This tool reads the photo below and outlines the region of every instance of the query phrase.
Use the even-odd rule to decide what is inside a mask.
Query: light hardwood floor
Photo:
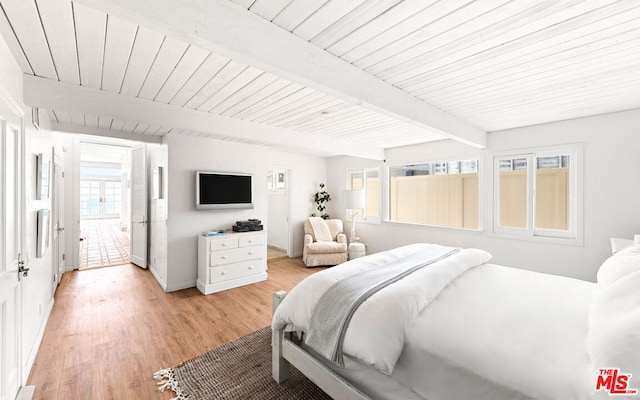
[[[324,268],[305,268],[300,258],[269,262],[269,277],[267,281],[205,296],[195,288],[169,293],[163,291],[148,270],[143,270],[131,264],[99,269],[65,273],[55,297],[55,302],[40,349],[27,384],[36,386],[34,399],[60,400],[79,399],[171,399],[174,392],[159,393],[152,376],[155,371],[174,366],[218,346],[270,324],[271,316],[271,294],[278,290],[289,290],[305,277]]]

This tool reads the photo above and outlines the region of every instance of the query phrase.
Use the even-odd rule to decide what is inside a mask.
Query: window
[[[350,220],[355,212],[363,216],[363,221],[380,222],[380,175],[378,167],[365,169],[349,170],[347,178],[347,190],[363,190],[365,193],[365,208],[362,210],[356,210],[348,211],[347,218]]]
[[[520,236],[574,239],[578,237],[577,209],[578,205],[578,147],[574,146],[555,149],[541,149],[520,154],[494,156],[494,232]]]
[[[439,161],[415,165],[409,165],[390,167],[389,202],[389,221],[475,229],[479,228],[479,160],[471,160]]]

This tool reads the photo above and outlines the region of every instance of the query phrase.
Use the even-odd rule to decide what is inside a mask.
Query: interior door
[[[53,236],[52,246],[53,262],[52,274],[53,290],[54,294],[58,285],[65,270],[64,210],[64,163],[62,155],[54,149],[53,156],[53,185],[52,206]]]
[[[131,235],[130,239],[131,245],[131,253],[130,258],[132,263],[143,268],[147,268],[147,194],[146,171],[146,157],[145,144],[132,148],[131,155],[132,159],[131,166]]]
[[[21,287],[20,283],[21,275],[20,269],[23,265],[21,261],[21,250],[24,242],[22,224],[21,190],[23,153],[22,144],[22,132],[20,128],[0,118],[1,131],[0,146],[0,186],[1,190],[0,223],[0,258],[2,262],[0,266],[0,400],[14,400],[21,384],[20,355],[19,355],[21,331]]]

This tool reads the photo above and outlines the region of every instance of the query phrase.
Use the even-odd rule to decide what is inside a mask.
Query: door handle
[[[21,277],[27,277],[30,269],[29,268],[25,268],[25,264],[20,255],[19,254],[18,265],[18,281],[22,280],[21,279]]]
[[[60,232],[64,231],[65,228],[64,227],[60,227],[56,229],[58,230],[56,231]]]

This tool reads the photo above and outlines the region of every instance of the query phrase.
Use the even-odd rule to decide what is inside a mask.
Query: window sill
[[[404,222],[385,220],[384,223],[389,224],[403,226],[408,226],[420,228],[425,228],[434,229],[432,228],[447,230],[453,230],[475,232],[483,232],[483,229],[479,228],[470,228],[436,225],[424,224],[416,223]]]
[[[584,241],[581,234],[574,238],[563,238],[559,237],[537,236],[533,235],[517,234],[498,232],[488,232],[488,237],[492,238],[501,239],[508,239],[515,240],[526,241],[534,243],[543,243],[579,247],[584,247]]]

